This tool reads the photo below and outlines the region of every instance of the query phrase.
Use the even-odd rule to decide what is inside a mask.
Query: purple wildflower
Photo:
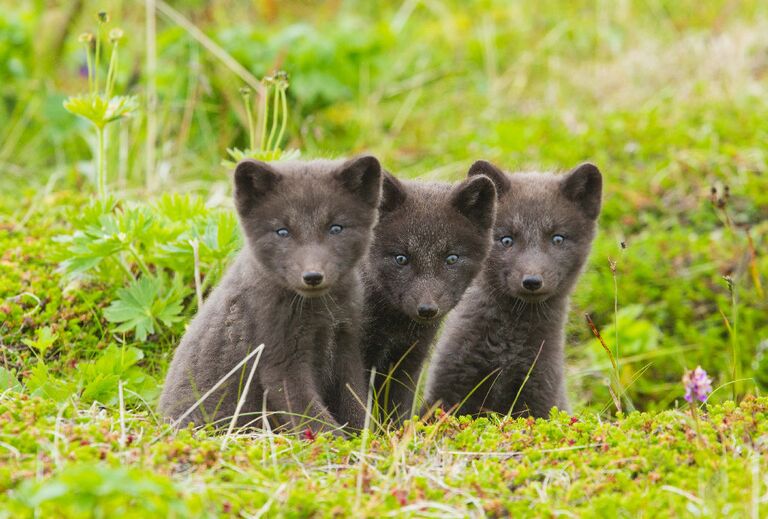
[[[687,371],[683,377],[683,383],[686,390],[684,398],[687,402],[692,402],[694,398],[702,402],[706,400],[708,396],[712,391],[711,380],[706,371],[699,366],[697,368],[691,371]]]

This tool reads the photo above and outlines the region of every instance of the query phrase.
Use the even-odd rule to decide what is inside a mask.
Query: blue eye
[[[395,256],[395,261],[398,265],[403,266],[408,264],[409,260],[407,256],[401,254]]]
[[[501,238],[501,242],[504,247],[509,247],[513,245],[514,241],[514,239],[510,236],[505,236]]]
[[[555,245],[560,245],[565,241],[565,237],[561,235],[557,234],[552,237],[552,243]]]
[[[458,260],[459,259],[458,255],[452,254],[446,257],[446,264],[451,265],[455,264]]]
[[[342,226],[337,224],[332,224],[334,225],[331,225],[329,230],[330,234],[335,235],[339,234],[342,232],[343,228]]]
[[[276,233],[277,235],[282,238],[285,238],[289,236],[289,231],[285,228],[281,228],[276,231]]]

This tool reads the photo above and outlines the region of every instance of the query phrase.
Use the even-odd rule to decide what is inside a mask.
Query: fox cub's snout
[[[313,173],[307,171],[299,175],[284,175],[268,164],[251,160],[241,161],[235,172],[235,201],[244,227],[248,245],[259,260],[284,286],[306,297],[322,296],[349,273],[366,253],[370,238],[370,231],[375,219],[375,212],[371,210],[377,203],[380,192],[380,165],[375,158],[369,156],[350,160],[331,175],[329,185],[321,186],[305,178]]]

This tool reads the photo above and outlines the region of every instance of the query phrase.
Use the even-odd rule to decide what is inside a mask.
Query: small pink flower
[[[302,438],[307,441],[311,442],[315,441],[316,437],[316,435],[311,428],[307,427],[303,432],[302,434]]]
[[[686,391],[684,397],[686,401],[691,402],[695,399],[704,402],[712,391],[711,380],[706,371],[699,366],[697,366],[694,370],[685,372],[682,380]]]

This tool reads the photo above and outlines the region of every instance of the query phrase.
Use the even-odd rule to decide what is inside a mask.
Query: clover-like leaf
[[[108,321],[119,324],[114,331],[121,332],[133,331],[140,342],[146,340],[147,336],[156,332],[160,323],[168,327],[182,319],[183,299],[188,289],[176,278],[171,289],[166,291],[164,278],[146,275],[131,283],[127,288],[118,289],[117,295],[118,299],[112,302],[109,307],[105,309],[104,315]]]

